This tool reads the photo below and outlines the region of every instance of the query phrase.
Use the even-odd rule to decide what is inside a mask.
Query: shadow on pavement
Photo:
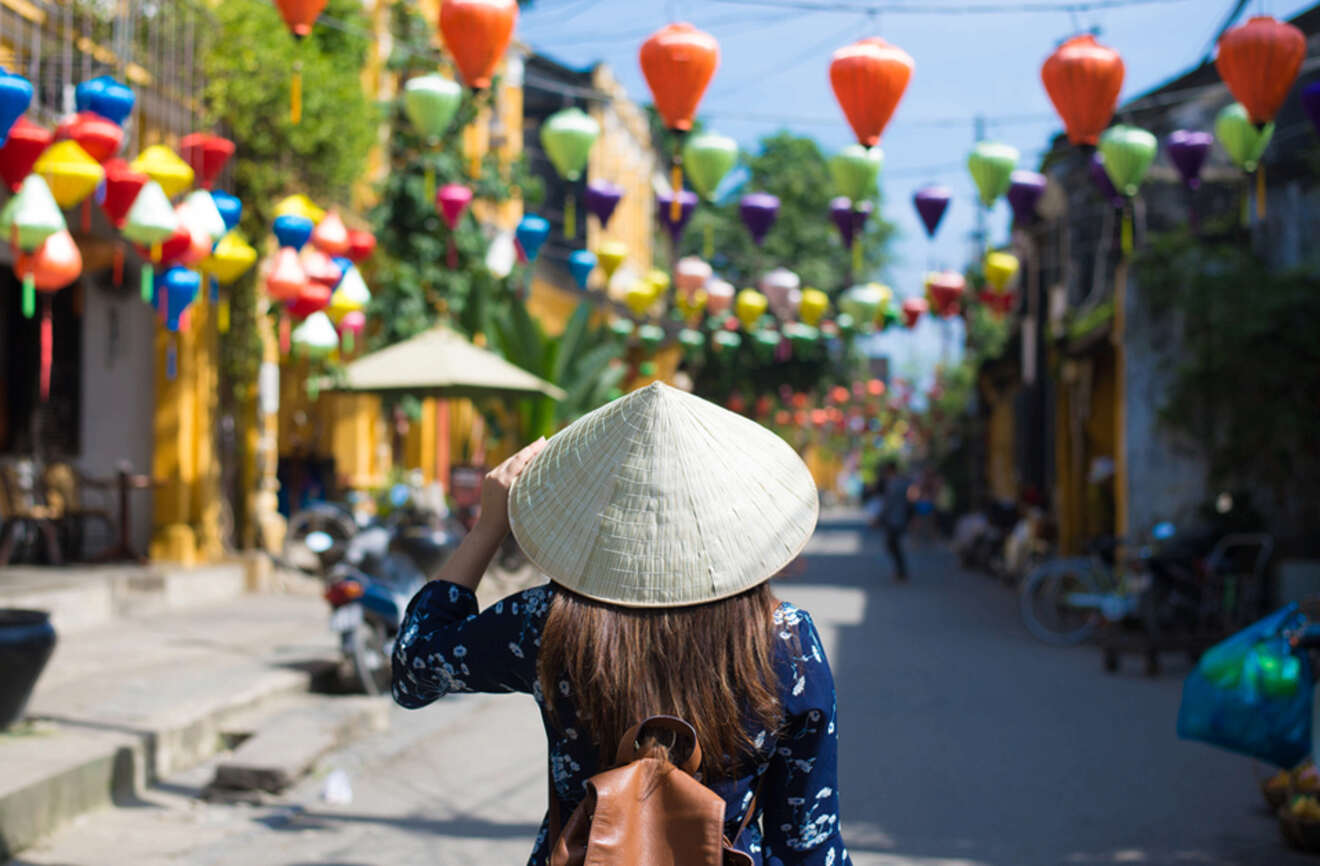
[[[447,819],[432,819],[408,816],[398,817],[352,813],[311,811],[298,807],[289,807],[253,820],[275,831],[301,832],[311,830],[334,830],[338,824],[373,824],[391,827],[416,834],[478,839],[533,839],[540,830],[540,824],[498,823],[471,816],[458,816]]]
[[[1013,593],[986,578],[960,571],[951,552],[939,545],[910,545],[911,584],[892,582],[882,540],[859,521],[825,519],[820,544],[808,551],[806,575],[784,583],[783,588],[850,588],[864,592],[864,611],[812,611],[835,631],[831,661],[839,693],[843,831],[858,866],[1044,866],[1115,863],[1281,866],[1310,862],[1285,849],[1275,821],[1262,815],[1249,761],[1178,739],[1174,731],[1182,678],[1104,675],[1095,648],[1057,649],[1034,642],[1021,626]]]

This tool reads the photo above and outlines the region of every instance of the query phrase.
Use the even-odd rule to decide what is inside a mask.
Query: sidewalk
[[[308,691],[317,675],[333,668],[338,655],[337,642],[328,629],[325,603],[316,596],[249,595],[203,607],[120,617],[92,627],[61,631],[57,648],[27,709],[27,720],[0,737],[0,857],[11,855],[83,812],[113,803],[132,802],[151,781],[204,759],[224,747],[226,722],[289,695]]]

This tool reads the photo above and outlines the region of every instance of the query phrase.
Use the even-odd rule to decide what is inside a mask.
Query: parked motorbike
[[[331,629],[339,633],[342,655],[365,694],[380,694],[389,689],[392,651],[409,601],[455,550],[466,531],[454,518],[424,508],[407,505],[396,508],[389,517],[357,532],[345,545],[342,560],[331,568],[324,596],[332,608]]]

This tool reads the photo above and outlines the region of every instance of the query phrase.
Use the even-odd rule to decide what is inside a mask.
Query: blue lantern
[[[280,245],[284,247],[290,247],[300,251],[310,238],[314,229],[314,223],[306,217],[292,214],[286,214],[276,218],[273,224],[273,231]]]
[[[12,125],[21,115],[25,113],[31,102],[33,91],[31,83],[26,79],[0,68],[0,145],[4,142]]]
[[[352,260],[344,256],[334,256],[331,260],[335,266],[339,269],[340,277],[336,284],[343,281],[344,276],[348,274],[349,270],[355,267]]]
[[[168,269],[159,279],[165,305],[165,326],[171,333],[179,330],[180,316],[196,298],[200,288],[200,278],[197,273],[186,268],[176,266]]]
[[[528,214],[522,218],[515,231],[515,236],[519,246],[527,262],[534,262],[538,256],[540,251],[550,232],[550,224],[545,218],[534,214]]]
[[[568,268],[573,278],[580,289],[586,289],[589,278],[597,263],[597,258],[590,250],[576,250],[568,257]]]
[[[121,126],[132,112],[135,102],[135,96],[131,88],[109,76],[100,76],[75,87],[75,104],[79,111],[91,111]]]
[[[211,191],[212,198],[225,224],[227,232],[236,228],[240,220],[243,206],[241,201],[234,195],[221,191]]]

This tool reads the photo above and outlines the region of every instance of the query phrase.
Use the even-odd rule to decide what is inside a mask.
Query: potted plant
[[[16,609],[0,609],[0,730],[6,729],[20,719],[36,682],[54,650],[56,635],[47,612]]]

